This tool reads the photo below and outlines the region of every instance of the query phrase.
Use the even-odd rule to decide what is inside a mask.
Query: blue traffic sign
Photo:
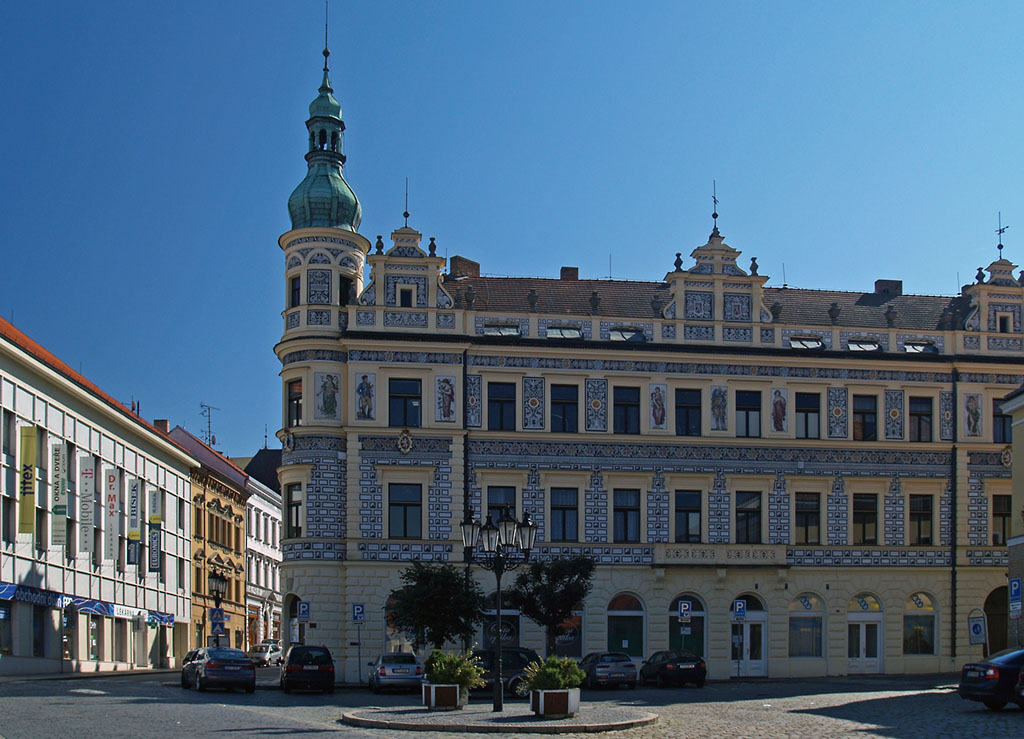
[[[225,625],[223,621],[215,621],[211,623],[211,635],[215,636],[219,636],[226,635]]]
[[[747,605],[745,600],[735,600],[733,606],[733,612],[736,620],[742,620],[745,618],[746,608]]]
[[[680,600],[678,606],[678,617],[680,621],[690,621],[691,617],[691,601]]]
[[[362,623],[365,619],[365,604],[352,604],[352,619],[354,623]]]
[[[226,620],[224,610],[223,608],[219,608],[211,607],[209,610],[209,618],[212,623],[219,623],[223,624]]]
[[[304,601],[297,601],[297,617],[301,620],[309,620],[311,613],[310,602]]]
[[[1015,602],[1020,603],[1022,600],[1022,578],[1018,577],[1009,579],[1009,600],[1011,603]]]

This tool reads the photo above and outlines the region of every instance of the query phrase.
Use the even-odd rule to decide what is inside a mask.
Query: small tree
[[[517,576],[512,588],[507,592],[506,603],[546,629],[546,657],[554,654],[557,636],[565,632],[563,624],[569,620],[591,590],[595,564],[593,560],[582,555],[568,558],[559,558],[544,562],[532,562]]]
[[[415,560],[410,566],[401,572],[400,578],[404,585],[391,593],[391,621],[394,626],[410,635],[414,648],[420,650],[428,644],[438,648],[450,641],[469,642],[483,618],[484,597],[479,585],[473,580],[466,577],[461,570],[450,564],[427,565]]]

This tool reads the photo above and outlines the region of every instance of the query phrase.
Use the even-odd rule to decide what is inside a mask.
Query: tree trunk
[[[546,652],[545,656],[549,657],[555,654],[556,638],[555,629],[548,627],[546,629]]]

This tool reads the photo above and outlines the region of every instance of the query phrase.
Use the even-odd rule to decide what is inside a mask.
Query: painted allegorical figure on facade
[[[726,387],[718,386],[711,389],[711,404],[712,430],[727,430],[728,398],[728,391]]]
[[[442,421],[451,421],[455,420],[455,388],[453,378],[449,377],[438,377],[436,386],[437,396],[436,402],[437,420]]]
[[[652,385],[650,391],[651,427],[657,429],[662,429],[666,427],[666,390],[665,386],[659,385]]]
[[[320,419],[339,419],[340,375],[332,373],[315,373],[315,389],[316,397],[315,418]]]
[[[365,420],[374,420],[374,385],[375,375],[363,374],[356,388],[357,402],[357,418]]]
[[[965,394],[964,411],[964,431],[966,436],[975,437],[981,437],[981,394]]]
[[[772,427],[773,431],[780,432],[786,431],[787,425],[787,391],[783,389],[774,389],[772,392],[772,409],[771,413],[772,419]]]

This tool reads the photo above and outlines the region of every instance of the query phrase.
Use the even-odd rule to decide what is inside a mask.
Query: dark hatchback
[[[1021,697],[1015,693],[1015,689],[1024,661],[1024,649],[1012,648],[997,653],[982,662],[966,664],[962,670],[958,693],[961,698],[979,701],[992,710],[999,710],[1012,701],[1024,707]]]
[[[183,658],[181,674],[181,684],[183,688],[193,687],[198,691],[204,691],[209,687],[230,689],[238,687],[251,694],[255,689],[255,669],[252,660],[241,650],[226,647],[220,648],[197,648],[190,652]]]
[[[288,693],[295,689],[310,689],[321,690],[327,693],[335,693],[335,671],[333,659],[328,649],[322,646],[292,645],[288,650],[281,665],[280,686],[283,692]]]
[[[668,650],[656,652],[641,665],[639,680],[641,684],[655,683],[658,687],[671,686],[681,686],[691,682],[698,688],[703,687],[706,679],[707,669],[705,661],[701,658],[689,652]]]
[[[526,687],[525,668],[530,662],[542,660],[534,650],[526,648],[504,648],[502,652],[502,679],[504,690],[518,697],[526,697],[529,693]],[[495,662],[496,653],[494,649],[475,650],[472,655],[478,657],[484,670],[483,677],[486,685],[480,690],[493,690],[497,670]]]

